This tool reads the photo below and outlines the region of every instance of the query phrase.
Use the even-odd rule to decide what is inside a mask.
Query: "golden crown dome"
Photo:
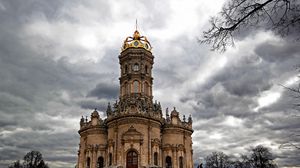
[[[132,37],[130,37],[130,36],[125,39],[122,47],[122,51],[126,50],[128,48],[143,48],[149,51],[151,51],[152,48],[150,43],[145,36],[141,36],[139,32],[137,31],[139,30],[135,30],[135,31]]]

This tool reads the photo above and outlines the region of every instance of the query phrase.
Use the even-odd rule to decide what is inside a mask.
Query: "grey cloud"
[[[79,104],[81,108],[86,109],[92,109],[90,110],[97,108],[97,111],[106,111],[107,106],[108,102],[110,102],[109,100],[105,99],[103,101],[99,101],[87,100],[83,100],[78,103]]]
[[[296,41],[296,43],[286,44],[286,42],[285,41],[278,44],[278,43],[275,44],[270,41],[268,42],[263,44],[256,48],[255,52],[259,55],[263,57],[262,58],[269,62],[280,62],[287,61],[292,58],[298,57],[299,59],[300,55],[299,54],[300,50]]]
[[[103,83],[99,83],[101,84],[97,84],[96,88],[95,88],[89,92],[87,96],[91,96],[96,97],[100,99],[101,98],[109,98],[107,99],[115,98],[115,99],[117,98],[119,89],[117,85],[115,84]]]
[[[7,167],[7,165],[15,160],[20,159],[28,152],[32,150],[38,150],[42,152],[46,161],[60,161],[74,165],[76,161],[77,146],[79,138],[77,134],[77,127],[73,128],[70,132],[67,123],[71,115],[78,115],[78,122],[81,116],[80,107],[76,104],[76,100],[85,96],[89,90],[92,90],[95,85],[88,81],[98,82],[111,75],[104,72],[93,70],[99,63],[89,63],[77,66],[71,63],[63,57],[57,60],[53,60],[54,57],[51,46],[56,44],[50,44],[48,48],[40,48],[43,52],[38,52],[31,50],[29,43],[34,42],[34,46],[45,42],[47,43],[46,39],[41,38],[24,34],[23,28],[32,19],[45,18],[50,22],[61,17],[59,9],[63,6],[59,1],[32,1],[28,2],[14,1],[0,1],[5,8],[5,10],[0,11],[1,28],[0,26],[0,76],[1,80],[0,85],[0,123],[1,127],[0,132],[1,149],[0,153],[5,154],[0,156],[0,167]],[[64,128],[69,131],[60,133],[54,127]],[[62,156],[60,151],[64,151],[66,155]],[[61,120],[55,119],[59,116],[63,117]],[[109,61],[103,62],[108,65]]]
[[[146,28],[150,30],[153,29],[158,29],[163,27],[166,26],[166,23],[168,19],[169,14],[171,11],[170,7],[170,3],[167,1],[159,2],[141,1],[139,2],[143,3],[143,7],[145,7],[149,13],[145,16],[147,18],[143,19],[148,21],[143,23],[142,22],[143,27],[148,27]],[[149,12],[154,9],[157,11],[155,12]],[[167,16],[165,17],[160,17],[162,16]]]
[[[257,106],[257,98],[259,94],[283,83],[282,79],[288,79],[287,76],[294,76],[298,73],[295,68],[299,61],[296,59],[300,53],[297,48],[297,44],[290,45],[289,43],[283,42],[284,43],[271,45],[271,47],[263,47],[269,43],[261,45],[254,50],[256,55],[246,55],[243,53],[236,58],[235,62],[230,63],[216,75],[197,88],[193,90],[191,94],[181,99],[182,104],[190,101],[197,100],[197,104],[193,105],[193,113],[194,121],[200,121],[195,123],[194,129],[202,132],[200,134],[196,132],[193,139],[199,143],[199,146],[194,146],[195,150],[204,152],[200,154],[194,154],[198,157],[204,157],[212,151],[224,151],[230,154],[244,153],[249,145],[268,140],[278,144],[293,142],[298,142],[298,139],[290,136],[298,133],[300,126],[297,117],[298,110],[293,109],[292,105],[294,101],[290,94],[285,90],[278,101],[270,106],[262,108],[258,112],[254,112],[253,108]],[[299,156],[299,152],[294,148],[290,148],[290,154],[287,153],[287,149],[277,149],[273,151],[280,162],[278,166],[298,165],[299,161],[286,159],[291,153],[293,155]],[[220,124],[229,116],[234,116],[242,122],[241,126],[237,128]],[[215,139],[215,141],[208,137],[216,133],[223,135],[222,139]],[[278,49],[273,48],[277,45],[281,45]],[[273,62],[278,62],[276,67]]]
[[[90,115],[89,109],[97,108],[102,112],[106,110],[107,102],[117,99],[119,89],[118,84],[119,68],[118,59],[119,47],[121,43],[106,47],[101,53],[103,57],[96,62],[91,61],[72,63],[69,59],[79,57],[86,54],[85,50],[72,46],[58,46],[58,39],[50,39],[32,34],[28,36],[23,30],[27,23],[34,20],[46,22],[50,24],[58,20],[70,23],[82,23],[87,24],[85,18],[92,18],[101,24],[107,24],[107,21],[116,20],[110,5],[108,1],[94,1],[74,3],[74,1],[30,1],[24,2],[20,1],[0,1],[7,10],[0,10],[0,18],[1,22],[0,33],[0,141],[1,153],[7,153],[0,156],[0,167],[7,167],[7,160],[13,161],[22,158],[26,152],[35,149],[42,152],[46,160],[53,165],[59,161],[73,166],[76,162],[76,152],[78,148],[79,137],[77,131],[79,123],[69,123],[82,115]],[[165,88],[172,88],[172,92],[183,91],[178,100],[179,104],[173,104],[186,113],[192,113],[194,121],[194,148],[195,158],[203,157],[213,151],[221,150],[230,155],[244,152],[251,145],[266,139],[278,144],[288,142],[299,142],[299,139],[289,136],[300,130],[297,118],[292,117],[298,113],[291,105],[292,100],[287,91],[284,91],[279,101],[254,113],[252,109],[257,106],[257,99],[260,93],[270,89],[284,79],[296,74],[294,66],[299,64],[299,43],[284,42],[280,44],[268,42],[261,44],[251,53],[247,51],[239,51],[234,60],[202,84],[194,88],[183,84],[195,81],[196,71],[203,66],[212,55],[206,47],[198,45],[196,40],[191,40],[184,34],[172,40],[153,39],[155,59],[154,70],[154,90],[159,90],[163,96],[168,94]],[[144,30],[165,28],[171,15],[169,2],[155,3],[146,0],[140,4],[146,11]],[[276,149],[275,152],[280,165],[299,165],[299,151],[292,149]],[[224,123],[228,117],[232,117],[242,123],[237,127],[231,126]],[[214,139],[209,137],[217,133],[223,135],[221,139]],[[41,46],[37,51],[30,49],[32,45]],[[84,13],[75,13],[77,7],[81,7]],[[167,101],[175,101],[171,100],[160,100],[163,106]],[[241,39],[249,36],[242,34]],[[191,111],[186,110],[185,107],[190,107]],[[250,36],[258,32],[254,30]],[[63,128],[67,130],[59,132]]]

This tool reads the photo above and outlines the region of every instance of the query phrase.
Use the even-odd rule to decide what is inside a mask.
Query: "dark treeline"
[[[20,160],[18,160],[11,164],[8,168],[49,168],[47,164],[44,161],[42,155],[39,151],[32,151],[28,153],[24,156],[22,163]]]
[[[214,152],[206,157],[205,159],[205,163],[198,166],[198,168],[203,168],[201,167],[208,168],[277,168],[277,166],[274,161],[275,158],[269,149],[261,145],[259,145],[251,149],[248,155],[241,154],[240,158],[231,158],[222,152]]]

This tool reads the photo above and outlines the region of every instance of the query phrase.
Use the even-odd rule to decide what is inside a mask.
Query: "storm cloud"
[[[30,150],[39,150],[52,168],[74,167],[76,163],[79,138],[78,133],[80,116],[89,116],[94,108],[98,108],[101,117],[105,117],[105,111],[108,102],[112,102],[118,99],[119,87],[119,66],[118,57],[123,40],[132,34],[135,28],[135,20],[138,19],[138,28],[142,35],[146,36],[152,44],[155,64],[153,69],[154,83],[154,99],[160,101],[163,108],[176,106],[181,115],[193,115],[193,134],[194,162],[202,162],[204,157],[213,151],[222,151],[231,156],[237,157],[242,153],[246,153],[251,146],[261,144],[271,148],[280,167],[300,167],[300,150],[284,145],[290,143],[299,145],[299,110],[293,105],[298,102],[292,97],[293,93],[281,86],[297,87],[299,72],[296,67],[300,65],[299,41],[291,41],[289,37],[282,38],[261,28],[239,36],[234,47],[223,53],[209,51],[209,46],[197,44],[197,39],[208,25],[209,17],[220,10],[224,1],[220,0],[215,2],[201,1],[165,1],[161,2],[151,1],[73,1],[69,0],[61,1],[32,0],[28,1],[14,0],[0,0],[0,156],[0,167],[4,167],[16,160],[20,159]]]

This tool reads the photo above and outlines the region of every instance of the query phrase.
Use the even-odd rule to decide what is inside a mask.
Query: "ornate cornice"
[[[168,150],[179,152],[177,151],[181,151],[185,152],[186,150],[184,145],[182,144],[164,144],[162,148],[163,151],[170,151]]]
[[[134,123],[139,124],[145,124],[149,122],[150,120],[151,125],[155,126],[160,128],[162,124],[162,120],[160,119],[153,118],[149,116],[146,116],[142,114],[124,114],[122,115],[118,115],[112,118],[109,118],[107,121],[107,126],[109,127],[114,126],[116,122],[120,125],[126,124],[130,124]]]
[[[104,125],[100,126],[93,126],[85,127],[81,128],[78,132],[81,136],[86,136],[88,134],[107,134],[107,127]]]
[[[88,144],[84,150],[85,153],[89,152],[100,151],[106,151],[107,147],[107,144],[89,144],[89,146]]]
[[[125,58],[129,56],[133,58],[136,57],[144,56],[148,56],[152,61],[154,57],[152,53],[151,52],[146,50],[142,48],[129,48],[121,52],[121,54],[119,56],[120,61],[121,61]],[[146,57],[145,59],[147,59]]]
[[[189,133],[187,134],[192,135],[193,131],[194,130],[183,126],[168,124],[164,124],[162,128],[164,134],[165,133]]]

